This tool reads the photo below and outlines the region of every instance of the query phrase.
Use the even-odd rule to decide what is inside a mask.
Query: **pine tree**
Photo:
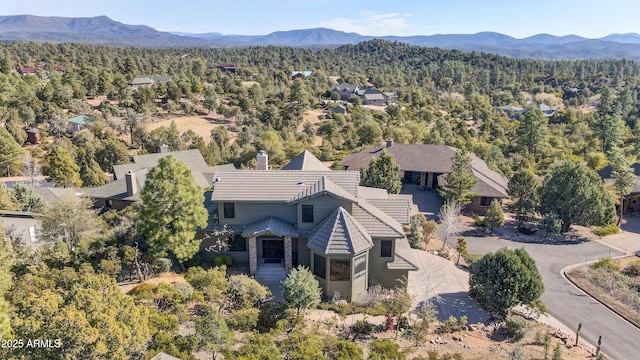
[[[297,314],[300,315],[304,310],[316,307],[321,302],[321,290],[318,282],[310,270],[302,266],[298,266],[297,268],[292,269],[283,282],[282,281],[281,287],[285,302],[287,303],[289,307],[296,309]]]
[[[11,175],[11,168],[17,166],[22,162],[23,156],[23,151],[21,147],[15,140],[13,136],[2,126],[0,126],[0,173],[5,172],[7,177]]]
[[[498,200],[494,199],[491,203],[489,208],[485,216],[484,221],[485,225],[489,226],[490,231],[492,232],[494,228],[499,228],[503,226],[505,222],[505,217],[501,206]]]
[[[519,227],[534,214],[539,201],[537,190],[540,184],[531,170],[520,170],[509,180],[508,187],[508,193],[511,198],[511,203],[509,207],[514,213]]]
[[[472,198],[477,196],[477,194],[470,191],[476,185],[477,181],[470,170],[472,160],[470,155],[465,150],[457,150],[452,160],[452,164],[450,169],[446,176],[446,183],[438,189],[439,194],[447,201],[455,200],[462,205],[468,204]]]
[[[57,187],[79,187],[83,184],[79,174],[79,166],[73,161],[70,153],[60,146],[54,146],[51,150],[45,157],[45,161],[47,165],[44,171],[47,176],[47,180]]]
[[[208,213],[204,206],[204,192],[197,184],[188,166],[170,154],[160,159],[157,165],[148,172],[147,179],[141,193],[142,205],[138,212],[138,225],[140,233],[143,234],[157,257],[163,257],[169,253],[174,254],[182,268],[183,262],[191,258],[198,252],[201,241],[195,239],[197,227],[205,227],[207,223]]]
[[[378,157],[372,158],[369,163],[369,168],[365,170],[361,170],[361,185],[385,189],[390,193],[395,194],[399,193],[402,185],[399,175],[399,166],[395,161],[393,155],[385,151]]]

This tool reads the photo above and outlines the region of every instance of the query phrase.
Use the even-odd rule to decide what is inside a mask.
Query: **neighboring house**
[[[383,96],[384,96],[386,100],[388,105],[394,104],[397,103],[399,97],[397,93],[395,92],[383,92]]]
[[[367,168],[371,159],[380,155],[384,149],[394,156],[396,162],[400,168],[400,177],[405,184],[414,184],[427,189],[438,189],[446,180],[446,173],[450,170],[456,149],[452,147],[443,145],[411,144],[394,144],[390,138],[384,146],[379,146],[346,156],[339,164],[350,170],[357,170]],[[492,200],[496,199],[500,200],[508,198],[507,188],[509,183],[506,178],[494,171],[489,169],[486,163],[471,153],[472,162],[470,170],[478,182],[471,191],[479,194],[465,208],[473,211],[482,212],[486,211]]]
[[[182,360],[182,359],[168,354],[164,352],[160,352],[152,358],[149,360]]]
[[[30,249],[34,249],[38,246],[37,241],[36,230],[38,222],[37,218],[40,214],[29,212],[2,210],[0,210],[0,224],[12,240],[20,242],[24,244]]]
[[[40,131],[38,128],[34,128],[26,131],[27,133],[27,142],[31,143],[32,144],[39,144],[41,139]]]
[[[236,73],[237,68],[235,63],[222,63],[224,64],[219,64],[218,67],[221,71],[225,72]]]
[[[330,109],[330,110],[332,113],[337,114],[346,114],[347,111],[345,107],[341,105],[337,105]]]
[[[305,78],[312,75],[314,73],[311,71],[292,71],[291,74],[291,79],[294,80],[298,78]]]
[[[503,106],[497,107],[497,109],[507,114],[508,118],[514,118],[519,115],[526,113],[527,109],[522,108],[512,105]],[[554,115],[556,111],[555,109],[545,104],[535,104],[532,108],[542,111],[545,117],[550,117]]]
[[[17,70],[20,75],[35,74],[40,69],[33,67],[22,67]]]
[[[640,163],[635,163],[631,165],[631,166],[637,178],[637,182],[632,188],[631,193],[624,197],[624,213],[631,213],[640,212]],[[612,166],[607,166],[598,172],[599,175],[605,183],[607,185],[612,187],[616,180],[612,177]]]
[[[144,186],[149,169],[157,165],[159,159],[171,154],[188,165],[198,185],[204,188],[210,187],[213,177],[213,173],[220,170],[232,170],[236,168],[231,164],[209,167],[200,153],[197,149],[169,152],[167,145],[162,145],[160,153],[140,155],[133,156],[133,163],[118,165],[113,166],[113,181],[97,188],[84,188],[80,190],[85,195],[93,199],[95,207],[120,210],[140,200],[140,192]]]
[[[32,74],[36,74],[39,71],[46,71],[46,66],[45,64],[41,64],[35,67],[24,67],[18,68],[17,72],[22,75]],[[63,66],[55,65],[54,65],[50,67],[50,70],[60,72],[66,72],[67,68]]]
[[[397,102],[398,97],[397,93],[393,92],[382,92],[374,87],[370,88],[362,88],[356,91],[356,95],[361,96],[363,105],[373,105],[384,106],[392,104]]]
[[[359,187],[360,175],[359,171],[332,171],[310,153],[305,151],[280,170],[251,170],[219,171],[215,173],[211,201],[218,209],[219,226],[224,225],[236,232],[229,253],[237,262],[249,264],[250,274],[259,278],[260,273],[273,266],[281,267],[283,274],[299,264],[309,267],[322,287],[326,298],[331,298],[338,294],[348,301],[363,297],[370,285],[379,284],[385,287],[397,287],[409,272],[418,269],[403,229],[403,224],[409,224],[409,201],[405,199],[389,199],[385,190]],[[261,169],[268,169],[268,159],[262,158],[257,160]],[[206,248],[211,240],[205,240],[202,246]]]
[[[165,84],[172,80],[172,76],[152,75],[137,75],[136,77],[127,83],[134,89],[137,89],[143,87],[152,87],[156,84]]]
[[[542,111],[546,118],[547,117],[552,117],[555,113],[556,112],[555,108],[549,106],[545,104],[537,104],[533,107],[538,110]]]
[[[89,126],[92,122],[88,116],[82,115],[80,116],[73,117],[68,120],[69,122],[69,127],[67,131],[67,132],[72,133],[78,132],[88,128]]]
[[[354,84],[350,84],[345,83],[341,84],[336,84],[331,88],[330,92],[335,92],[339,94],[341,100],[348,100],[351,95],[353,95],[360,89],[358,85]]]

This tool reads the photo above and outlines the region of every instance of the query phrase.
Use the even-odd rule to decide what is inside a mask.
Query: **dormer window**
[[[302,222],[307,223],[313,222],[314,221],[313,210],[313,205],[302,205]]]

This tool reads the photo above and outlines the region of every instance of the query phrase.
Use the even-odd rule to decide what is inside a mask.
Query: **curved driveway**
[[[575,287],[562,277],[560,272],[564,267],[601,257],[622,255],[622,252],[594,241],[569,244],[545,244],[517,242],[490,237],[477,237],[464,235],[468,241],[470,253],[483,253],[495,251],[502,247],[515,248],[523,247],[535,259],[545,287],[542,299],[547,308],[548,312],[570,328],[576,329],[579,323],[582,323],[581,337],[590,343],[595,345],[601,334],[603,338],[602,351],[616,360],[623,360],[636,359],[640,357],[640,330],[631,325]],[[640,235],[631,234],[637,237],[640,241]]]

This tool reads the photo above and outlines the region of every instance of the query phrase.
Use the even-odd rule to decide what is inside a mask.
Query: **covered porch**
[[[268,268],[272,269],[280,264],[286,275],[292,268],[294,263],[294,254],[297,254],[297,239],[300,235],[294,225],[273,215],[250,224],[245,227],[241,234],[246,239],[249,258],[249,269],[250,275],[255,276],[263,264],[269,264]]]

